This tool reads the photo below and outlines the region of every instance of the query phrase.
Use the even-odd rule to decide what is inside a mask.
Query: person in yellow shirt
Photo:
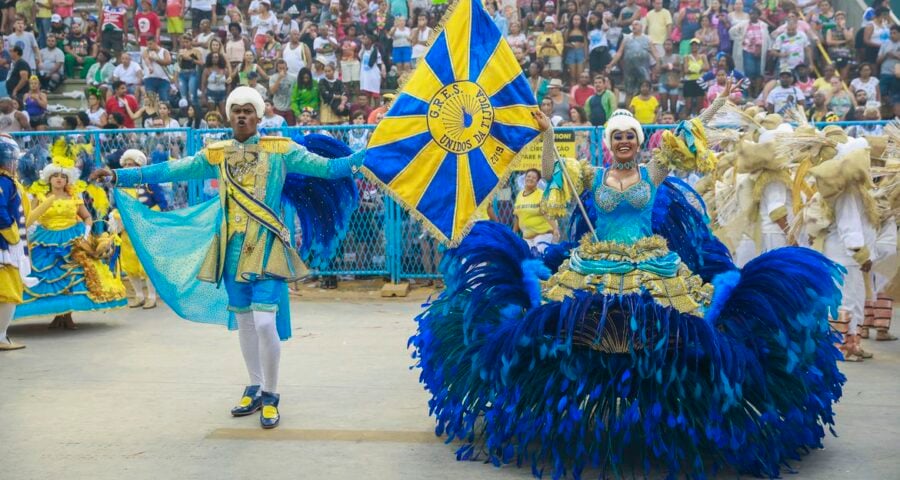
[[[655,96],[651,94],[651,85],[649,81],[643,81],[640,86],[640,92],[638,96],[633,97],[630,103],[629,108],[637,120],[642,124],[654,124],[660,109],[659,101]]]
[[[543,23],[544,29],[537,35],[536,42],[537,57],[543,61],[550,71],[559,74],[562,72],[562,58],[564,47],[564,41],[562,33],[556,29],[556,20],[551,14],[544,19]]]
[[[524,189],[517,195],[514,205],[514,220],[513,231],[519,232],[532,250],[542,253],[548,244],[559,242],[560,234],[556,219],[549,218],[542,213],[540,207],[544,192],[537,187],[542,175],[538,169],[531,169],[526,172]]]

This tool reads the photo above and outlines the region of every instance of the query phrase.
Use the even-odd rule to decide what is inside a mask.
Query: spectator
[[[232,77],[231,68],[229,64],[219,52],[212,51],[207,58],[201,82],[201,98],[207,100],[207,112],[218,111],[224,111],[224,105],[227,94],[227,86],[228,80]]]
[[[616,108],[617,104],[614,93],[607,89],[607,78],[599,74],[594,76],[594,83],[595,93],[588,100],[585,104],[585,112],[587,120],[594,126],[603,126]]]
[[[651,90],[652,87],[650,81],[643,81],[640,87],[639,95],[634,96],[631,100],[629,106],[629,110],[633,113],[635,118],[642,124],[646,125],[655,123],[660,108],[658,99],[652,95]],[[725,76],[724,71],[721,76]]]
[[[706,98],[707,103],[710,105],[725,88],[728,77],[728,72],[724,69],[718,69],[715,74],[715,79],[713,82],[709,82],[707,89]],[[736,90],[728,97],[731,101],[737,104],[742,103],[742,93],[740,90]]]
[[[586,57],[587,56],[586,47],[587,30],[583,17],[578,14],[570,16],[568,27],[565,34],[565,63],[567,67],[569,78],[573,80],[579,78],[583,70]],[[590,77],[589,72],[585,72],[587,75],[585,86],[590,82]]]
[[[361,64],[359,58],[359,50],[360,46],[355,39],[347,38],[341,42],[340,77],[349,91],[353,94],[359,91],[360,75]]]
[[[147,38],[147,46],[142,55],[142,61],[144,69],[143,85],[146,92],[155,94],[161,102],[169,102],[169,92],[171,85],[166,67],[172,63],[172,57],[168,51],[160,46],[154,37]]]
[[[543,63],[539,60],[532,62],[529,66],[529,72],[528,81],[538,104],[541,102],[546,95],[549,88],[549,80],[543,76]]]
[[[231,22],[228,27],[230,35],[225,44],[225,51],[224,53],[225,59],[230,65],[231,69],[236,70],[239,68],[245,57],[245,53],[253,51],[249,41],[242,33],[242,28],[240,24],[236,22]]]
[[[212,31],[211,30],[211,24],[209,20],[204,20],[200,22],[200,31],[195,33],[195,36],[192,40],[192,44],[201,51],[201,62],[205,62],[209,52],[209,44],[214,39],[218,40],[217,33]],[[221,42],[219,42],[219,46],[221,47]]]
[[[717,29],[712,24],[709,17],[705,15],[702,15],[700,21],[700,28],[695,34],[695,38],[700,39],[700,53],[707,57],[715,55],[719,50],[719,46],[720,42]]]
[[[675,19],[675,23],[680,32],[681,43],[679,51],[681,55],[687,55],[691,50],[690,41],[696,37],[696,32],[700,30],[702,13],[699,0],[686,0],[682,6]]]
[[[297,76],[296,83],[292,91],[291,98],[291,108],[296,118],[299,118],[304,109],[318,110],[319,106],[319,99],[318,84],[312,77],[310,70],[304,67],[300,71]]]
[[[12,47],[19,46],[21,57],[28,65],[31,70],[35,70],[40,62],[40,48],[37,41],[32,33],[25,30],[25,22],[21,19],[17,19],[14,24],[14,32],[6,36],[6,44]]]
[[[393,93],[386,93],[382,95],[382,105],[376,108],[370,112],[367,118],[367,124],[376,124],[380,122],[380,117],[382,117],[386,114],[390,107],[390,103],[395,99],[396,95]]]
[[[180,125],[178,121],[171,117],[171,111],[169,106],[167,103],[161,102],[159,105],[157,115],[154,119],[148,118],[145,122],[145,128],[164,128],[162,129],[180,128]]]
[[[314,41],[314,50],[316,53],[316,60],[320,61],[325,65],[331,65],[336,68],[338,63],[336,53],[340,46],[335,37],[334,27],[328,26],[325,29],[325,34],[316,38]]]
[[[172,38],[173,46],[176,42],[176,38],[184,34],[185,30],[184,18],[185,14],[185,0],[156,0],[159,1],[165,1],[166,31]],[[192,21],[199,21],[201,25],[203,20],[210,22],[210,19],[199,18],[192,15]],[[197,32],[197,26],[192,29]]]
[[[85,75],[85,79],[88,86],[97,89],[102,92],[106,91],[113,79],[116,66],[111,61],[111,56],[109,52],[102,50],[97,53],[97,62],[90,67]]]
[[[881,93],[887,104],[894,104],[895,108],[900,101],[900,26],[896,25],[892,25],[890,29],[890,40],[881,44],[877,59],[880,66],[879,77],[881,85]]]
[[[90,125],[99,128],[108,123],[107,114],[101,103],[99,93],[96,91],[92,91],[87,94],[88,108],[86,113],[87,113]]]
[[[681,57],[678,53],[674,51],[674,42],[670,39],[663,41],[663,53],[660,59],[659,66],[659,99],[663,109],[672,112],[677,111],[677,105],[679,97],[681,93],[681,82],[682,62]]]
[[[875,64],[877,60],[878,53],[882,44],[890,41],[890,27],[892,23],[890,16],[891,14],[889,8],[882,6],[875,9],[875,15],[871,23],[865,26],[863,30],[863,53],[862,58],[864,62]]]
[[[852,110],[857,104],[855,99],[845,87],[838,76],[832,76],[828,90],[830,94],[828,105],[829,110],[836,114],[842,120],[847,120]]]
[[[540,207],[543,191],[538,188],[538,183],[541,179],[541,172],[536,169],[531,169],[526,172],[524,189],[517,195],[514,206],[515,216],[513,226],[513,231],[521,234],[523,238],[532,250],[542,253],[549,244],[558,242],[560,237],[559,229],[555,219],[546,217],[541,211]]]
[[[97,60],[99,46],[88,38],[82,31],[82,22],[78,19],[74,19],[80,21],[73,21],[72,27],[70,32],[63,43],[63,47],[65,54],[65,75],[69,78],[74,78],[76,74],[76,68],[80,69],[78,78],[85,79],[91,67]]]
[[[63,17],[59,14],[55,13],[51,15],[50,24],[50,28],[47,34],[43,40],[42,48],[46,48],[46,41],[49,36],[55,36],[59,38],[64,38],[68,33],[68,27],[63,21]]]
[[[184,111],[182,122],[184,127],[188,128],[204,130],[209,128],[200,108],[193,105],[188,105]]]
[[[160,38],[161,26],[161,22],[156,12],[152,10],[152,0],[141,0],[142,10],[134,14],[134,25],[138,38],[139,45],[142,52],[147,47],[147,39],[151,37],[155,38],[158,45]],[[167,29],[168,33],[171,35],[176,32]]]
[[[283,60],[278,60],[276,64],[276,73],[270,77],[269,84],[269,90],[271,95],[274,112],[283,117],[289,125],[294,125],[295,119],[291,107],[292,94],[297,78],[289,73],[287,69],[287,63]]]
[[[47,39],[47,47],[41,50],[41,58],[42,62],[38,69],[38,76],[40,80],[41,87],[52,92],[56,90],[63,82],[64,78],[64,71],[65,55],[61,49],[57,46],[57,40],[55,36],[51,35]]]
[[[834,14],[835,24],[833,28],[828,29],[825,35],[825,42],[828,54],[835,66],[841,70],[842,77],[847,78],[849,67],[853,60],[854,55],[852,49],[854,38],[854,30],[846,24],[846,16],[843,11],[839,11]]]
[[[540,110],[550,119],[551,123],[554,127],[559,126],[563,120],[562,116],[555,114],[556,109],[553,100],[548,96],[541,101],[540,106]]]
[[[268,75],[260,68],[256,61],[255,54],[251,51],[246,51],[244,54],[243,60],[238,69],[233,71],[231,82],[233,88],[239,85],[246,86],[249,84],[249,73],[255,73],[264,81],[268,81]]]
[[[543,23],[543,30],[537,35],[536,44],[537,56],[542,61],[552,77],[557,77],[561,75],[562,71],[562,58],[564,47],[563,34],[556,29],[556,19],[551,15],[544,18]]]
[[[37,75],[32,75],[28,81],[29,90],[24,94],[23,99],[24,110],[28,115],[31,127],[34,129],[39,125],[46,123],[46,115],[48,104],[47,94],[41,91],[41,82]]]
[[[267,88],[263,85],[259,83],[259,73],[255,71],[252,71],[247,74],[247,86],[256,90],[260,95],[264,99],[268,97],[268,92]]]
[[[682,118],[689,118],[699,114],[701,106],[705,93],[698,82],[704,74],[709,70],[709,66],[706,56],[699,54],[700,40],[695,38],[690,41],[690,53],[684,59],[682,67],[683,72],[682,85],[682,92],[684,99],[684,109],[682,113]]]
[[[128,87],[126,83],[121,80],[115,80],[112,85],[114,95],[108,99],[105,107],[108,117],[117,114],[121,116],[121,122],[115,122],[121,126],[128,129],[136,128],[134,121],[140,119],[144,112],[144,108],[140,108],[136,98],[128,92]]]
[[[7,1],[0,5],[0,33],[5,34],[13,30],[13,26],[16,18],[16,10],[15,12],[16,2],[11,2]]]
[[[251,17],[251,34],[256,51],[260,51],[267,40],[266,33],[273,32],[277,29],[279,20],[275,14],[271,12],[271,3],[267,0],[263,0],[258,4],[260,5],[259,12]]]
[[[569,96],[562,92],[562,80],[555,78],[550,81],[547,97],[553,100],[554,105],[553,114],[561,118],[567,118],[569,110]]]
[[[282,57],[286,63],[288,74],[296,79],[299,73],[302,69],[306,68],[312,64],[312,58],[310,50],[308,46],[300,40],[301,34],[299,30],[293,30],[290,34],[290,40],[288,44],[284,46],[282,53]]]
[[[772,48],[773,53],[779,58],[779,70],[788,69],[793,70],[800,64],[804,63],[808,64],[812,60],[812,55],[809,38],[797,29],[798,24],[797,20],[793,18],[789,18],[786,25],[786,31],[776,36]]]
[[[591,84],[590,74],[586,71],[582,71],[578,77],[578,84],[572,87],[570,94],[570,104],[574,106],[583,107],[587,101],[595,93],[595,89]]]
[[[635,3],[635,0],[625,0],[625,5],[620,8],[617,20],[618,25],[623,29],[623,33],[628,34],[632,32],[631,26],[634,21],[639,19],[640,9]]]
[[[858,68],[858,77],[854,79],[850,82],[850,87],[851,91],[855,91],[862,90],[866,92],[867,99],[879,102],[881,101],[881,94],[879,86],[879,79],[873,76],[872,77],[873,69],[869,63],[862,62]]]
[[[653,9],[646,14],[642,21],[646,32],[651,42],[655,47],[661,56],[663,52],[663,45],[666,40],[670,38],[673,25],[673,21],[671,12],[663,7],[663,0],[653,0]]]
[[[21,104],[24,95],[28,88],[29,79],[32,74],[32,70],[29,64],[24,60],[22,47],[18,45],[14,45],[10,50],[11,60],[11,66],[9,74],[6,81],[6,90],[9,96]]]
[[[405,17],[395,17],[394,24],[390,30],[388,35],[392,40],[392,61],[398,68],[401,75],[410,69],[410,65],[412,58],[412,53],[411,38],[412,30],[407,26]]]
[[[258,63],[261,69],[269,76],[275,71],[275,64],[277,60],[282,58],[281,45],[275,38],[275,32],[271,30],[266,33],[266,41],[262,49],[258,51]]]
[[[822,70],[822,75],[813,82],[812,91],[814,92],[819,91],[823,91],[829,96],[831,92],[831,79],[836,76],[835,64],[826,64]]]
[[[802,91],[794,85],[794,76],[791,70],[787,68],[783,68],[780,73],[779,78],[779,84],[771,90],[766,98],[766,108],[769,113],[782,113],[786,108],[802,103],[805,99]]]
[[[370,135],[370,130],[363,128],[354,128],[347,131],[347,136],[346,141],[349,147],[354,151],[359,151],[365,148],[368,142]],[[358,111],[351,115],[353,126],[360,126],[366,124],[366,117],[363,111]]]
[[[346,117],[349,113],[349,99],[347,95],[342,81],[335,76],[335,68],[331,63],[324,66],[324,77],[319,81],[318,85],[320,101],[320,120],[322,124],[329,125],[334,125],[344,123],[347,119]]]
[[[286,44],[290,39],[290,33],[296,30],[299,34],[300,25],[292,18],[291,14],[286,11],[282,13],[281,21],[275,31],[275,38],[282,44]]]
[[[141,68],[137,63],[132,61],[131,55],[127,52],[123,52],[120,57],[120,61],[113,71],[112,79],[124,82],[127,86],[129,93],[134,94],[136,93],[143,80],[143,72]]]
[[[101,11],[100,26],[101,49],[109,51],[116,55],[123,51],[128,32],[127,21],[127,10],[126,6],[121,4],[121,0],[108,0],[109,3],[104,4]]]
[[[766,24],[760,20],[761,11],[754,7],[750,13],[748,22],[739,22],[728,31],[735,45],[735,51],[740,47],[740,52],[734,58],[737,69],[744,72],[750,79],[762,76],[767,60],[767,53],[770,48],[769,41],[768,28]]]
[[[624,39],[621,46],[606,69],[609,71],[622,60],[622,73],[625,80],[626,103],[630,102],[630,98],[638,93],[642,82],[651,80],[651,59],[657,66],[659,62],[659,57],[655,48],[652,48],[649,37],[643,34],[643,27],[639,21],[634,21],[631,27],[632,32],[631,36]]]
[[[386,75],[385,67],[380,50],[374,43],[375,39],[374,35],[370,34],[363,37],[363,48],[359,53],[360,71],[359,75],[360,81],[360,94],[365,95],[371,99],[370,105],[377,105],[380,94],[382,77]]]
[[[610,47],[607,36],[606,31],[609,28],[601,22],[599,15],[593,13],[589,16],[588,25],[588,38],[589,60],[589,65],[591,73],[603,72],[611,60]]]
[[[265,105],[264,114],[259,123],[259,128],[266,129],[263,134],[275,136],[282,136],[283,131],[282,129],[288,126],[288,124],[284,117],[275,112],[273,104],[270,100],[265,100]]]
[[[424,14],[418,14],[416,27],[412,30],[411,35],[412,52],[411,67],[414,68],[419,60],[424,56],[427,50],[427,44],[431,35],[431,30],[428,26],[428,17]]]
[[[22,7],[33,20],[29,22],[29,25],[34,25],[38,33],[37,41],[40,48],[46,47],[46,36],[50,33],[52,13],[49,2],[38,4],[34,2],[24,1],[17,1],[17,12],[24,13],[18,9]]]
[[[814,79],[811,77],[809,67],[805,64],[800,64],[794,69],[795,77],[795,84],[803,93],[807,101],[807,103],[811,101],[813,92]]]
[[[809,111],[808,116],[809,121],[814,122],[824,122],[828,116],[831,113],[827,104],[828,96],[824,91],[820,90],[813,93],[813,104]]]
[[[192,22],[192,30],[196,31],[199,29],[199,25],[202,20],[209,20],[213,24],[217,24],[217,15],[215,5],[216,7],[217,0],[190,0],[190,7]],[[268,4],[268,0],[263,0],[263,3]]]
[[[27,115],[18,109],[18,103],[12,98],[0,98],[0,133],[11,133],[19,131],[26,131],[30,129],[30,124]]]
[[[179,87],[179,91],[183,99],[186,99],[189,105],[199,105],[198,96],[200,70],[203,65],[202,54],[199,48],[193,46],[192,40],[189,35],[180,36],[180,48],[177,53],[176,57],[179,69],[178,77]]]

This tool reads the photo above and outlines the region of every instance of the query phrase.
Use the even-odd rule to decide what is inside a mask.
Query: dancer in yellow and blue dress
[[[27,222],[28,228],[35,227],[29,238],[30,254],[33,267],[31,277],[37,280],[37,285],[25,287],[23,302],[16,310],[15,318],[56,315],[50,327],[77,328],[72,318],[72,312],[108,310],[125,306],[125,290],[119,278],[115,277],[102,257],[111,250],[112,243],[107,234],[92,238],[93,218],[85,206],[82,196],[73,189],[79,175],[78,169],[53,162],[41,170],[40,181],[49,188],[45,191],[37,191]]]
[[[133,289],[135,296],[133,300],[129,300],[128,307],[133,308],[154,309],[157,305],[157,294],[152,282],[148,280],[147,275],[137,256],[129,235],[121,226],[121,216],[117,208],[111,214],[111,222],[118,234],[120,242],[120,252],[118,259],[120,265]],[[168,204],[161,188],[155,185],[140,185],[134,188],[125,188],[119,189],[125,194],[138,200],[141,204],[154,211],[166,210]],[[147,157],[141,150],[130,149],[123,152],[119,161],[120,165],[125,168],[141,167],[147,164]],[[144,292],[146,287],[146,296]]]
[[[437,420],[437,433],[464,443],[457,453],[459,459],[482,457],[496,465],[529,463],[538,477],[547,469],[554,479],[594,467],[615,477],[662,466],[674,477],[702,478],[724,466],[755,475],[777,478],[783,465],[822,444],[822,438],[834,422],[832,404],[840,398],[844,377],[835,366],[840,357],[828,319],[840,303],[841,267],[810,249],[787,247],[762,254],[741,269],[735,267],[725,246],[712,235],[701,197],[681,180],[669,176],[669,169],[710,171],[717,159],[707,148],[701,119],[694,119],[665,134],[661,147],[647,166],[635,163],[644,138],[642,127],[627,110],[613,112],[604,132],[604,142],[615,162],[607,169],[572,160],[555,161],[552,131],[545,138],[543,172],[551,179],[544,200],[548,213],[564,213],[568,202],[581,198],[570,229],[574,243],[548,247],[542,259],[532,258],[528,246],[505,226],[491,222],[478,222],[458,247],[447,251],[442,266],[447,290],[418,317],[418,331],[409,342],[415,347],[422,381],[432,396],[428,406]],[[545,115],[534,114],[544,130],[551,130]],[[624,466],[630,456],[638,460],[636,468]]]
[[[274,428],[280,421],[277,387],[280,358],[280,342],[291,336],[287,283],[304,276],[308,266],[316,268],[327,264],[345,233],[357,200],[352,167],[360,165],[364,151],[353,155],[345,144],[323,136],[307,135],[301,147],[284,137],[260,137],[256,129],[265,109],[262,97],[253,88],[238,87],[229,95],[225,106],[235,139],[210,144],[195,156],[146,167],[121,169],[114,172],[101,168],[92,178],[112,177],[117,187],[218,178],[219,197],[189,208],[168,212],[155,212],[119,191],[115,198],[125,228],[143,266],[162,299],[183,318],[200,322],[224,324],[238,329],[240,344],[250,380],[238,405],[230,412],[237,417],[259,412],[262,428]],[[297,251],[293,237],[296,221],[302,233],[302,243]]]
[[[25,216],[29,210],[23,187],[18,182],[15,176],[16,164],[21,152],[15,141],[8,136],[0,135],[0,351],[17,350],[26,347],[22,344],[14,342],[8,337],[7,330],[13,318],[17,305],[22,303],[23,297],[24,281],[30,271],[25,234]]]

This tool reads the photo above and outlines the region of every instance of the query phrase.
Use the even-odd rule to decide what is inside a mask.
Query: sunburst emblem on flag
[[[445,16],[442,30],[436,37],[370,140],[364,165],[367,176],[383,186],[389,194],[419,218],[439,240],[455,246],[465,235],[474,220],[475,211],[488,202],[497,186],[508,179],[512,163],[519,151],[540,133],[531,113],[536,107],[536,102],[521,68],[512,51],[478,0],[459,0]]]

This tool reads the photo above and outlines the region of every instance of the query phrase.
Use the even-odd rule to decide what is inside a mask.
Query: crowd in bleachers
[[[95,4],[77,4],[72,0],[12,0],[1,6],[4,50],[0,58],[0,98],[0,131],[44,129],[52,112],[48,94],[59,92],[70,79],[84,79],[87,110],[69,120],[80,128],[116,128],[223,125],[225,99],[230,90],[243,84],[258,89],[268,101],[263,126],[373,124],[383,115],[404,75],[416,66],[449,3],[445,0],[239,0],[237,4],[214,0],[132,0],[101,0]],[[900,31],[885,0],[873,0],[861,25],[849,25],[844,12],[834,10],[829,0],[620,0],[546,0],[504,0],[484,5],[514,51],[542,108],[557,125],[602,125],[615,107],[630,108],[643,124],[695,115],[722,89],[729,76],[742,87],[734,102],[753,102],[773,112],[800,103],[815,121],[872,120],[900,116]]]

